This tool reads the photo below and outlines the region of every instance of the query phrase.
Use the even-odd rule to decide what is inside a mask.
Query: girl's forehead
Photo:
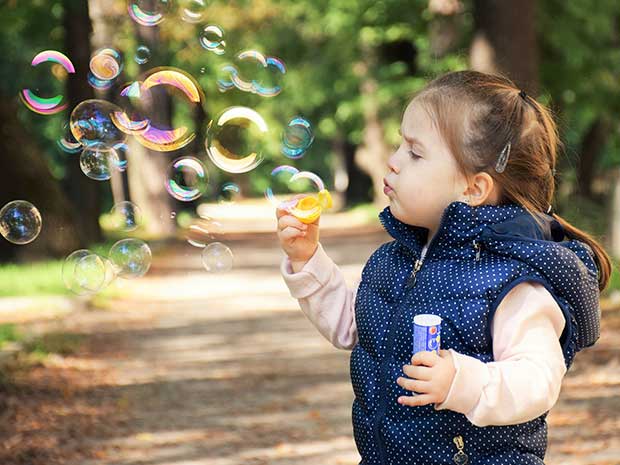
[[[428,131],[436,131],[428,111],[422,103],[414,99],[414,100],[409,103],[404,112],[402,120],[402,130],[415,130],[427,132]]]

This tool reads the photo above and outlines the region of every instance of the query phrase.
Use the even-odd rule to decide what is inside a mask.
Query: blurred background
[[[441,73],[468,68],[507,74],[518,86],[553,109],[564,146],[558,161],[555,212],[599,239],[616,261],[620,252],[620,5],[616,0],[417,0],[412,1],[158,0],[0,0],[0,207],[16,200],[27,200],[39,210],[43,224],[35,241],[20,245],[0,237],[0,463],[5,464],[358,464],[350,421],[351,388],[348,376],[348,353],[330,347],[303,316],[281,280],[274,208],[264,195],[268,187],[283,195],[287,188],[271,174],[281,164],[317,174],[334,197],[334,205],[321,216],[321,242],[352,285],[373,249],[389,239],[376,217],[387,204],[382,188],[386,161],[396,143],[402,113],[412,94]],[[549,416],[548,464],[619,464],[620,425],[615,414],[620,406],[620,282],[615,265],[611,284],[602,297],[603,331],[598,344],[580,353],[565,380],[560,400]],[[177,69],[201,90],[198,105],[177,91],[158,94],[153,118],[167,128],[186,127],[196,137],[171,151],[137,142],[133,133],[117,149],[121,168],[99,182],[85,174],[80,152],[68,152],[70,116],[77,105],[89,99],[106,100],[126,109],[121,90],[165,67]],[[232,106],[248,107],[258,113],[268,129],[244,142],[261,154],[261,163],[246,172],[230,173],[207,155],[209,124]],[[111,278],[87,292],[67,284],[62,266],[73,251],[87,249],[107,265],[115,243],[132,238],[149,247],[148,266],[131,276]],[[238,53],[250,50],[277,60],[253,70],[273,95],[223,85],[222,68],[233,63],[244,74]],[[188,155],[201,161],[206,173],[201,196],[191,199],[169,193],[171,163]],[[288,156],[281,148],[290,121],[299,117],[310,124],[313,139],[300,156]],[[62,95],[67,108],[49,115],[33,111],[18,97],[25,88],[44,96]],[[91,79],[92,57],[106,49],[114,49],[119,68],[109,83]],[[112,211],[120,202],[132,202],[141,214],[136,228],[117,228]],[[44,50],[59,50],[71,60],[76,73],[67,73],[56,61],[31,66],[33,58]],[[205,27],[216,26],[222,33],[218,51],[205,38]],[[223,243],[224,259],[205,254],[208,243]]]

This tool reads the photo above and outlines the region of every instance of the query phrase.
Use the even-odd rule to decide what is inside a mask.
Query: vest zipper
[[[382,465],[387,465],[387,453],[385,449],[385,445],[380,430],[381,420],[385,414],[386,404],[386,389],[385,382],[387,367],[385,357],[380,364],[381,377],[380,380],[380,394],[377,411],[375,415],[373,428],[378,447],[380,461]],[[427,253],[444,227],[444,223],[446,220],[446,211],[444,210],[437,232],[429,243],[422,248],[420,258],[416,260],[411,274],[407,279],[404,289],[410,289],[415,285],[417,278],[417,274],[421,269]],[[397,315],[393,315],[388,326],[388,331],[385,350],[386,357],[389,361],[389,354],[392,350],[393,342],[393,322]],[[400,305],[405,298],[404,294],[399,300],[397,304],[397,310],[400,310]]]
[[[473,246],[476,252],[475,261],[479,261],[482,247],[480,243],[476,240],[473,240]]]
[[[464,452],[464,443],[463,439],[461,435],[458,435],[453,438],[453,441],[458,449],[457,453],[453,457],[453,461],[458,465],[464,465],[468,463],[468,456]]]
[[[428,248],[425,244],[422,250],[420,258],[415,260],[414,266],[412,272],[408,278],[406,285],[406,288],[409,289],[413,288],[415,285],[417,280],[416,275],[420,270],[423,264]]]
[[[420,258],[415,260],[413,269],[410,275],[407,280],[406,287],[408,290],[414,287],[417,281],[417,274],[420,270],[424,262],[428,247],[426,244],[422,249]],[[473,240],[473,247],[476,253],[475,257],[475,261],[480,261],[480,258],[482,246],[477,240]]]

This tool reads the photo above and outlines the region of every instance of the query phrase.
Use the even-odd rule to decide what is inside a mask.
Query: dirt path
[[[48,401],[50,421],[42,423],[42,406],[28,403],[26,384],[10,393],[6,416],[22,426],[4,442],[0,463],[106,465],[356,465],[359,460],[352,437],[350,408],[353,397],[348,371],[349,353],[335,349],[320,337],[290,298],[277,269],[281,253],[268,241],[242,241],[231,245],[236,255],[236,269],[228,274],[210,275],[202,271],[194,249],[185,246],[160,259],[147,277],[122,287],[131,297],[111,303],[109,309],[78,313],[62,322],[65,329],[88,335],[82,353],[56,361],[56,366],[37,367],[22,379]],[[560,400],[549,415],[548,465],[594,464],[616,465],[620,463],[620,353],[620,310],[604,312],[603,336],[596,346],[579,354],[564,383]],[[365,238],[325,238],[325,248],[341,266],[350,283],[358,277],[363,261],[386,236],[374,234]],[[19,449],[25,438],[39,439],[39,446],[15,459],[6,451]]]

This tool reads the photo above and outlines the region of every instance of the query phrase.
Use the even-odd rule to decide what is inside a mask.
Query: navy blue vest
[[[547,443],[546,412],[536,419],[515,425],[477,427],[462,414],[449,410],[435,410],[434,404],[413,407],[397,404],[398,396],[412,394],[395,383],[405,365],[411,361],[413,316],[430,312],[442,317],[441,348],[454,350],[485,362],[494,361],[491,331],[492,317],[501,300],[514,286],[524,281],[539,282],[551,293],[564,313],[566,325],[560,340],[567,368],[571,365],[576,352],[595,343],[600,334],[600,316],[597,268],[591,248],[581,241],[565,239],[563,227],[552,217],[541,213],[542,229],[525,209],[515,204],[472,207],[462,202],[453,202],[444,211],[439,228],[428,247],[427,254],[412,286],[412,268],[428,238],[428,229],[405,224],[397,220],[387,207],[380,215],[382,224],[395,240],[385,244],[375,251],[364,268],[355,303],[355,314],[359,341],[352,351],[350,362],[351,377],[355,398],[352,409],[354,437],[364,465],[460,465],[454,438],[461,435],[469,464],[543,464]]]

